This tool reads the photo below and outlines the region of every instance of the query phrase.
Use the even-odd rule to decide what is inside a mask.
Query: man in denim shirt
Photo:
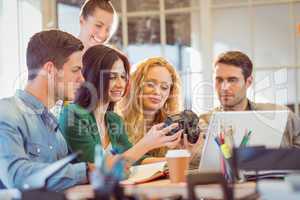
[[[6,187],[11,188],[22,188],[26,183],[24,182],[27,177],[48,166],[52,163],[67,156],[68,152],[67,145],[58,127],[58,124],[55,118],[49,111],[56,101],[60,99],[64,100],[73,99],[74,91],[84,81],[81,73],[82,61],[82,54],[83,46],[81,42],[70,34],[56,30],[38,32],[30,40],[28,44],[27,52],[28,81],[25,90],[18,90],[14,96],[0,100],[0,178]],[[83,163],[78,163],[76,164],[69,164],[49,179],[46,189],[60,191],[77,184],[82,184],[87,183],[87,168],[94,166]]]

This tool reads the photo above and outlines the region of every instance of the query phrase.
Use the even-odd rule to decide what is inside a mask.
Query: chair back
[[[219,172],[195,172],[197,173],[192,173],[187,175],[188,191],[188,199],[191,200],[197,200],[195,190],[195,186],[200,185],[216,184],[220,184],[222,188],[223,194],[223,199],[226,200],[232,200],[234,199],[233,194],[233,190],[228,184],[223,175]]]

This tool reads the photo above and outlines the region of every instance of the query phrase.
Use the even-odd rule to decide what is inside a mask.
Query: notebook
[[[160,162],[148,164],[134,166],[130,168],[130,173],[129,178],[121,182],[121,184],[126,185],[142,183],[148,182],[159,178],[167,176],[168,172],[167,165],[166,161],[162,161],[164,162]]]

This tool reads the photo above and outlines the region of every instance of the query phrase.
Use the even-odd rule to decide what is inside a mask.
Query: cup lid
[[[185,149],[179,149],[177,150],[168,150],[166,156],[168,158],[183,157],[190,157],[191,155],[189,151]]]

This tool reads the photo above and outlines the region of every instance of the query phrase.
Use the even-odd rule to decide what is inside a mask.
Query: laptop
[[[251,131],[251,135],[248,141],[247,146],[263,146],[273,148],[279,148],[282,141],[283,134],[286,126],[288,115],[288,110],[273,110],[269,111],[247,111],[225,112],[216,112],[212,115],[208,129],[206,134],[206,138],[204,146],[202,152],[199,167],[199,171],[221,171],[220,156],[220,152],[219,147],[214,138],[219,134],[221,130],[221,126],[229,127],[233,129],[233,146],[238,148],[241,143],[246,131]]]

